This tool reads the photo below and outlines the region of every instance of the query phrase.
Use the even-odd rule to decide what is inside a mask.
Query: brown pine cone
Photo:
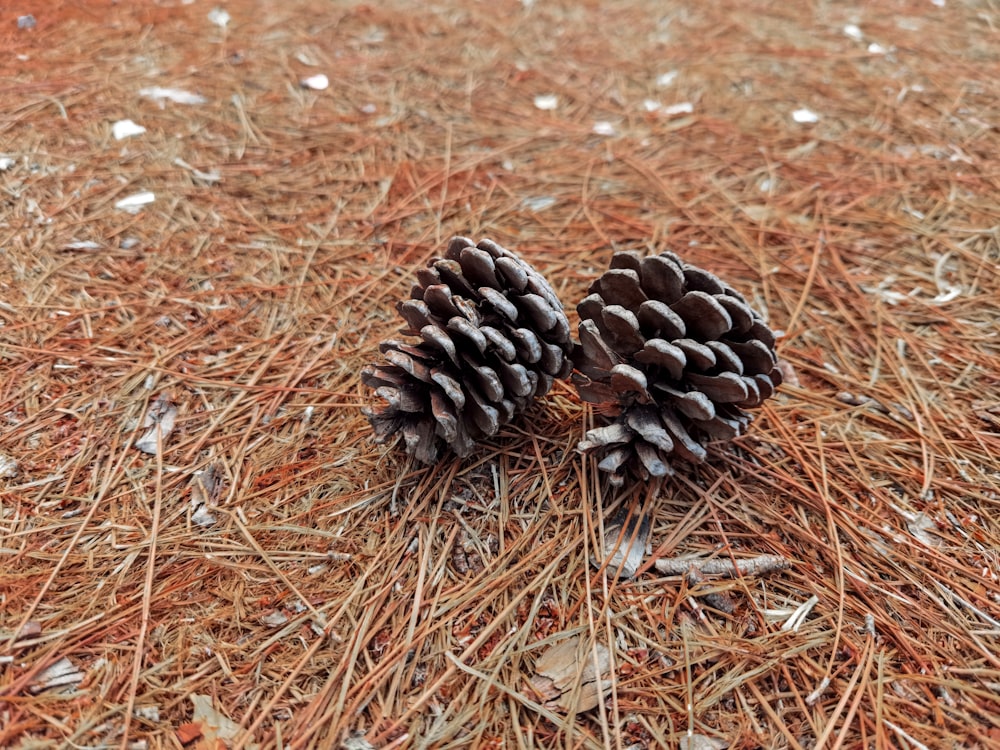
[[[476,440],[493,435],[516,414],[551,389],[555,378],[566,378],[572,370],[570,327],[559,299],[542,275],[515,254],[487,238],[476,244],[463,236],[451,239],[444,258],[436,258],[418,273],[410,298],[396,307],[409,326],[401,332],[415,339],[385,341],[379,346],[385,361],[362,370],[362,380],[386,403],[364,411],[374,429],[377,443],[385,443],[401,432],[407,452],[423,463],[433,463],[447,447],[460,457],[470,455]]]
[[[732,438],[744,432],[751,418],[745,410],[759,406],[782,381],[776,362],[774,334],[743,296],[709,272],[684,262],[670,252],[644,257],[627,251],[614,254],[610,269],[592,284],[589,295],[578,305],[580,344],[573,357],[579,373],[573,378],[582,399],[602,406],[597,417],[605,423],[589,431],[577,449],[596,454],[601,469],[611,474],[613,484],[622,482],[626,471],[642,478],[672,474],[671,460],[676,457],[696,464],[706,459],[705,443]]]

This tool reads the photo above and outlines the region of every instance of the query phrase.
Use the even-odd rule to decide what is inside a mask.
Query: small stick
[[[666,575],[682,575],[693,569],[702,575],[717,575],[731,578],[752,575],[758,575],[788,569],[792,564],[787,558],[776,555],[761,555],[756,557],[733,561],[729,559],[722,558],[703,560],[692,558],[659,558],[654,564],[657,571]]]

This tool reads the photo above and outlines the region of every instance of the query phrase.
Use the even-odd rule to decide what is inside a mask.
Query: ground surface
[[[986,748],[1000,745],[1000,278],[999,10],[990,2],[780,3],[568,2],[225,2],[229,23],[202,1],[6,3],[0,12],[0,705],[0,747],[194,747],[579,747],[676,745],[689,730],[730,748]],[[573,449],[590,416],[567,384],[470,459],[420,470],[369,442],[358,372],[397,325],[393,304],[451,234],[494,237],[546,272],[570,310],[616,247],[671,249],[739,287],[785,334],[778,346],[790,382],[759,414],[749,436],[666,484],[659,499],[642,486],[611,494]],[[607,649],[614,688],[593,710],[547,704],[526,685],[545,649],[576,634]],[[640,507],[651,517],[650,553],[636,578],[619,582],[588,564],[614,508]],[[660,575],[651,562],[691,553],[734,559],[780,554],[791,567],[736,579]],[[116,140],[112,125],[129,118],[146,132]],[[131,212],[117,202],[147,191],[154,197]],[[301,79],[326,74],[328,89],[302,88]],[[199,96],[178,102],[153,86]],[[17,17],[31,12],[37,25],[18,30]]]

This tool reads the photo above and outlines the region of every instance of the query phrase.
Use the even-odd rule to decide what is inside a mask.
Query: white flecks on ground
[[[645,99],[643,103],[643,108],[648,112],[655,112],[661,109],[662,105],[659,101],[652,99]]]
[[[671,86],[676,80],[678,76],[678,71],[673,70],[660,74],[656,79],[656,86],[660,88],[665,88]]]
[[[259,617],[261,623],[270,627],[280,627],[288,622],[289,618],[285,613],[280,610],[273,610],[270,612]]]
[[[112,133],[115,139],[118,140],[142,134],[146,132],[146,128],[136,123],[130,119],[125,119],[114,122],[112,126]]]
[[[819,601],[818,597],[814,595],[809,599],[793,608],[786,607],[762,610],[765,619],[772,622],[785,620],[780,630],[797,632],[808,615]]]
[[[364,34],[359,37],[359,41],[363,44],[370,45],[378,45],[385,41],[386,37],[386,32],[381,28],[377,27],[373,27]]]
[[[37,694],[47,690],[58,688],[71,689],[82,683],[85,676],[72,661],[65,657],[60,659],[38,674],[29,687],[30,692]]]
[[[806,124],[818,122],[820,118],[818,114],[806,108],[800,108],[792,112],[792,117],[795,122]]]
[[[522,206],[533,212],[538,212],[546,210],[556,203],[556,198],[549,196],[526,197],[522,202]]]
[[[195,524],[204,527],[213,525],[217,520],[211,511],[211,506],[218,501],[221,495],[224,478],[217,464],[211,464],[206,469],[195,472],[190,482],[191,492],[190,506],[192,511],[191,519]]]
[[[202,171],[194,167],[179,157],[176,157],[173,163],[189,171],[197,179],[207,182],[217,182],[221,180],[221,175],[215,170],[208,172]]]
[[[539,95],[534,98],[534,105],[538,110],[548,111],[555,110],[558,106],[558,97],[553,94],[547,94],[543,95]]]
[[[160,721],[160,710],[158,705],[146,705],[142,706],[136,707],[134,711],[134,715],[145,720],[156,723]]]
[[[0,158],[0,171],[5,171],[11,168],[16,164],[16,160],[11,157],[3,154]]]
[[[326,90],[329,86],[329,78],[324,74],[316,74],[300,80],[301,87],[317,90]]]
[[[62,246],[62,249],[67,250],[94,250],[99,249],[103,246],[98,242],[87,240],[74,240]]]
[[[693,112],[693,104],[690,102],[682,102],[664,107],[660,111],[660,113],[666,116],[675,116],[683,114],[689,114]]]
[[[13,458],[5,453],[0,452],[0,478],[12,478],[17,476],[18,470],[18,462]]]
[[[893,503],[890,505],[906,522],[907,529],[912,536],[921,543],[929,547],[941,547],[942,539],[935,534],[929,532],[937,529],[937,525],[932,518],[924,512],[911,512]]]
[[[679,744],[679,750],[724,750],[730,746],[727,741],[717,738],[712,738],[705,735],[692,733],[692,734],[681,737]]]
[[[217,7],[210,11],[207,16],[209,21],[213,24],[221,28],[225,28],[231,20],[231,16],[226,10]]]
[[[120,200],[115,203],[115,208],[134,214],[137,213],[145,206],[155,201],[155,194],[149,191],[144,191],[126,197]]]
[[[206,505],[202,504],[198,504],[193,500],[191,501],[192,509],[192,513],[191,518],[192,522],[199,526],[205,527],[210,526],[216,523],[217,519],[210,511]]]
[[[843,27],[843,33],[854,41],[863,41],[863,34],[860,28],[854,24],[848,24]]]
[[[945,7],[946,5],[946,0],[931,0],[931,4],[937,7]]]
[[[788,631],[797,632],[819,600],[818,596],[813,595],[807,600],[796,608],[781,627],[781,631]]]
[[[938,294],[931,300],[932,304],[942,304],[950,301],[960,296],[964,291],[961,285],[952,283],[945,277],[946,273],[946,267],[951,257],[951,251],[942,255],[935,264],[934,273],[934,279]]]
[[[592,129],[593,133],[604,136],[614,136],[617,132],[613,124],[608,121],[596,121]]]
[[[192,105],[203,104],[207,102],[206,98],[198,94],[193,93],[180,89],[155,86],[140,89],[138,93],[143,97],[152,99],[162,105],[168,100],[175,103]]]
[[[145,453],[155,455],[159,452],[160,446],[164,444],[174,427],[178,411],[176,407],[167,396],[161,395],[150,404],[143,421],[142,427],[147,429],[146,433],[134,443],[136,448]]]
[[[19,16],[17,20],[17,28],[20,30],[34,29],[37,22],[33,15],[27,14],[29,15]]]
[[[874,43],[869,44],[867,50],[870,54],[877,55],[884,55],[888,53],[887,49],[881,45],[873,42]]]
[[[301,50],[295,53],[295,58],[304,65],[315,67],[320,64],[318,59],[312,50]]]

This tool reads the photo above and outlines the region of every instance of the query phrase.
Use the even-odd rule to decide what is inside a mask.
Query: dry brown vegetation
[[[406,3],[226,2],[227,27],[209,21],[210,2],[64,2],[0,14],[0,635],[0,747],[196,747],[630,747],[676,746],[689,730],[733,748],[986,748],[1000,745],[1000,213],[998,9],[992,2],[708,3],[579,1]],[[566,383],[472,458],[422,469],[369,443],[358,370],[398,326],[393,305],[451,234],[494,237],[545,271],[570,309],[617,247],[670,249],[723,277],[769,313],[790,382],[758,415],[749,436],[666,484],[658,498],[642,485],[612,494],[573,449],[591,417]],[[608,698],[584,713],[545,705],[527,687],[541,652],[578,633],[606,648],[615,682]],[[589,565],[604,524],[619,507],[650,513],[652,550],[634,580],[619,580]],[[688,554],[734,559],[777,554],[788,569],[734,578],[659,574],[653,561]],[[158,85],[201,95],[203,103],[161,102],[139,92]],[[115,203],[143,190],[156,198],[133,215]],[[147,132],[116,141],[111,124],[128,117]],[[327,73],[327,90],[302,88],[300,79]],[[34,12],[36,28],[17,29],[16,15]],[[797,109],[814,111],[817,122],[796,122]],[[142,426],[152,410],[162,430]]]

